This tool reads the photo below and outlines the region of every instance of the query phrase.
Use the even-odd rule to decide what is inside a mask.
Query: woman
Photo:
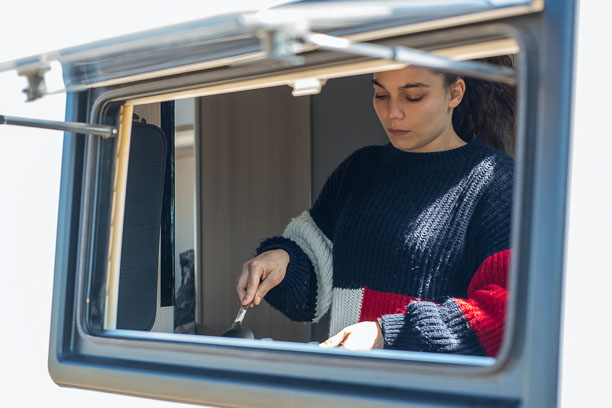
[[[267,239],[258,247],[257,256],[244,264],[236,288],[243,306],[259,305],[263,298],[291,319],[298,321],[317,321],[331,307],[330,337],[321,347],[343,346],[350,349],[382,348],[495,356],[499,349],[503,330],[510,245],[510,224],[513,178],[513,159],[477,139],[483,140],[501,150],[511,151],[513,138],[514,94],[509,88],[412,67],[373,74],[374,107],[390,141],[389,145],[365,147],[352,154],[332,173],[312,208],[290,222],[282,236]],[[508,65],[509,59],[505,57],[493,61]]]

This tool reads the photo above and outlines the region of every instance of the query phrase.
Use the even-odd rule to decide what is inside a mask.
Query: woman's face
[[[454,131],[451,120],[453,108],[459,104],[465,90],[465,82],[459,78],[451,87],[446,87],[442,76],[427,70],[413,67],[408,67],[398,70],[375,73],[373,78],[374,94],[373,104],[379,119],[394,147],[404,151],[423,152],[446,150],[457,147],[464,144]]]

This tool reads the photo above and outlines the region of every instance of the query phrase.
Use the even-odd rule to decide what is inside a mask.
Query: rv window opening
[[[303,74],[289,74],[273,79],[256,79],[186,91],[171,91],[163,94],[123,99],[120,118],[120,135],[114,150],[116,154],[114,176],[117,181],[126,176],[129,148],[120,146],[129,142],[135,111],[159,108],[161,101],[174,100],[185,105],[193,114],[193,123],[175,126],[175,147],[185,143],[186,148],[177,148],[174,155],[175,164],[188,156],[192,162],[193,207],[193,231],[176,230],[175,241],[182,234],[193,236],[193,252],[175,261],[179,268],[192,265],[194,272],[195,307],[193,324],[180,335],[172,333],[176,328],[147,331],[121,330],[111,324],[105,324],[106,330],[93,329],[101,326],[93,320],[101,317],[88,315],[85,323],[93,342],[113,344],[116,340],[129,339],[135,347],[174,347],[185,350],[196,348],[205,355],[220,351],[219,346],[226,348],[222,353],[247,356],[250,350],[280,352],[279,359],[293,360],[287,352],[304,352],[331,358],[335,356],[346,362],[346,356],[391,362],[400,361],[416,363],[435,362],[448,366],[467,367],[490,367],[496,363],[492,358],[396,351],[348,352],[344,350],[321,350],[309,341],[322,339],[322,329],[316,327],[305,330],[285,321],[279,325],[292,332],[288,339],[273,335],[263,335],[264,339],[248,341],[217,337],[231,324],[238,305],[237,296],[227,294],[228,282],[234,282],[240,268],[226,265],[224,259],[240,264],[249,257],[257,243],[269,233],[282,234],[282,224],[308,207],[316,197],[326,177],[342,157],[325,157],[325,151],[334,151],[333,139],[322,137],[337,132],[336,128],[325,129],[311,116],[330,112],[333,102],[326,101],[326,92],[345,92],[356,84],[367,82],[367,93],[371,93],[370,74],[375,71],[396,69],[403,65],[382,61],[370,61],[307,73],[311,77],[327,80],[320,94],[294,97],[287,84],[307,76]],[[232,135],[232,129],[240,128],[240,123],[249,112],[248,106],[273,107],[279,110],[261,118],[255,114],[249,119],[264,129],[279,129],[273,113],[284,119],[294,139],[273,139],[272,132],[259,132],[258,137],[243,131],[239,142]],[[445,51],[456,58],[479,57],[517,53],[519,49],[516,39],[503,39],[494,43],[462,45]],[[284,208],[281,200],[272,204],[263,202],[253,204],[248,201],[249,195],[259,182],[277,174],[281,168],[285,168],[275,180],[283,187],[269,190],[267,194],[276,198],[287,198]],[[524,136],[522,112],[525,108],[525,59],[521,56],[518,69],[516,138],[520,146]],[[514,322],[516,269],[514,265],[509,284],[508,316],[501,355],[510,347]],[[264,158],[265,166],[258,167],[258,159],[250,149],[264,149],[266,143],[272,147],[275,140],[282,140],[283,146],[273,153],[278,160],[274,169]],[[111,249],[122,246],[117,243],[122,227],[118,224],[110,228],[109,260],[118,254]],[[348,150],[343,155],[372,140],[352,140],[350,145],[344,140],[335,141]],[[385,136],[372,111],[368,129],[379,128],[374,140],[384,141]],[[115,221],[124,204],[121,200],[115,200],[110,218]],[[270,316],[279,315],[276,311],[268,310],[259,325],[263,327]],[[100,303],[100,293],[87,293],[87,299]],[[245,325],[259,313],[256,307],[248,313]],[[206,271],[215,271],[219,285],[213,284]],[[115,181],[115,199],[124,194],[125,188],[117,190],[119,184]],[[227,193],[228,185],[237,187],[232,196]],[[287,159],[282,152],[292,152],[292,159]],[[516,153],[519,160],[523,147],[519,146]],[[191,134],[191,142],[185,142],[185,134]],[[516,242],[516,219],[512,241]],[[174,185],[177,192],[182,176]],[[107,311],[109,299],[106,295],[104,302]],[[290,164],[295,167],[287,171],[285,164]],[[184,285],[183,276],[175,281]],[[120,281],[121,271],[117,270],[116,276]],[[211,225],[217,227],[216,231],[208,229]],[[226,121],[214,121],[223,116]],[[184,201],[187,209],[190,198]],[[227,137],[213,137],[224,133]],[[243,166],[238,170],[232,166]]]

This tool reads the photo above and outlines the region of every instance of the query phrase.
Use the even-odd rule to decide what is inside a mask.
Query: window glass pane
[[[174,109],[173,162],[174,176],[174,302],[163,306],[158,289],[154,326],[145,330],[219,337],[240,326],[252,333],[255,339],[309,343],[314,347],[331,337],[331,344],[350,348],[377,348],[496,357],[500,350],[504,328],[510,259],[515,137],[516,89],[512,86],[442,74],[412,67],[327,80],[319,94],[295,97],[287,85],[175,101]],[[136,106],[133,111],[154,125],[162,110],[159,103]],[[255,303],[238,326],[234,322],[242,302]],[[514,66],[514,55],[489,58],[486,62]],[[164,278],[158,269],[158,288],[164,286]],[[122,281],[129,272],[121,269]]]

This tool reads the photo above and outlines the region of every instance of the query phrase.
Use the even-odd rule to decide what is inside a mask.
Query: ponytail
[[[460,137],[467,141],[474,137],[479,140],[509,155],[513,155],[515,144],[516,89],[512,86],[499,83],[468,78],[464,78],[466,89],[462,102],[453,110],[452,123],[455,130]],[[507,66],[514,66],[513,58],[509,56],[501,56],[479,60],[483,62]],[[446,86],[450,86],[457,80],[459,76],[443,74]]]

